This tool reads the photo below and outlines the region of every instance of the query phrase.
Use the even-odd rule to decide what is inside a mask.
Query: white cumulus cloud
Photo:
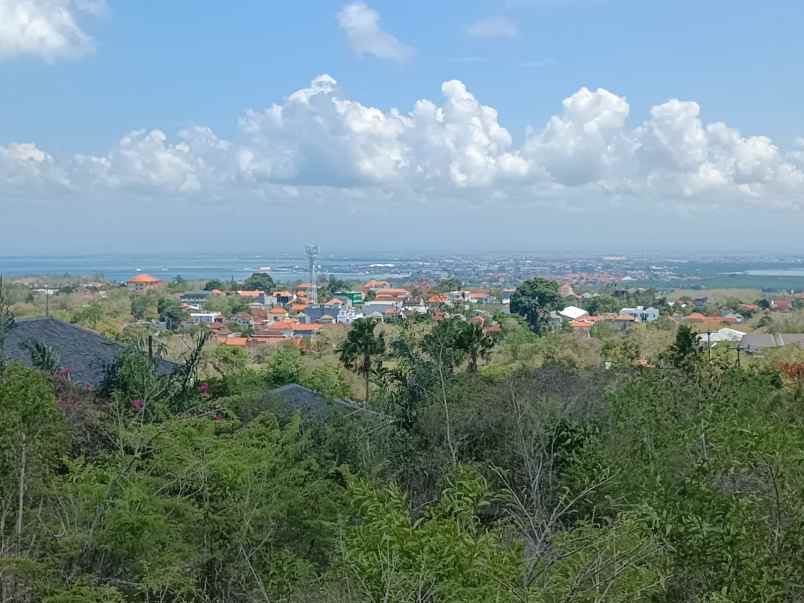
[[[94,48],[92,38],[82,30],[76,17],[77,11],[97,15],[105,9],[105,2],[101,0],[78,0],[74,3],[69,0],[0,0],[0,59],[7,59],[23,55],[33,55],[49,61],[61,58],[73,58],[92,52]]]
[[[804,205],[804,144],[786,150],[767,136],[746,136],[725,123],[705,121],[698,103],[673,99],[650,108],[643,123],[630,123],[631,107],[625,98],[609,90],[581,88],[563,100],[558,113],[527,132],[521,144],[516,144],[495,108],[482,103],[460,80],[443,82],[438,100],[423,98],[406,110],[370,106],[348,96],[333,77],[321,74],[306,87],[265,108],[245,110],[239,118],[237,133],[226,141],[204,125],[170,134],[157,128],[128,132],[107,151],[58,157],[31,143],[0,145],[0,193],[36,197],[44,192],[100,198],[113,191],[116,198],[168,195],[202,199],[326,203],[328,198],[348,199],[350,204],[417,203],[456,199],[468,203],[529,202],[581,211],[583,207],[630,196],[645,204],[686,207],[760,206],[800,210]]]
[[[360,56],[371,55],[381,59],[386,59],[396,61],[406,61],[414,55],[414,49],[402,43],[393,35],[383,30],[380,26],[380,17],[378,12],[370,8],[367,4],[360,2],[353,2],[343,7],[337,16],[339,26],[344,31],[353,50]]]

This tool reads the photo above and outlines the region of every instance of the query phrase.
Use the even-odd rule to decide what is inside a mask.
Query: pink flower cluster
[[[144,401],[140,399],[136,399],[131,401],[131,405],[136,411],[140,411],[143,409],[144,405]]]

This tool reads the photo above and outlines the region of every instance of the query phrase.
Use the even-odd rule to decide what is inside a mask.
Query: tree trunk
[[[24,490],[25,476],[27,457],[27,442],[26,433],[22,432],[21,436],[22,442],[22,446],[19,477],[18,492],[18,507],[16,527],[17,545],[17,553],[19,554],[21,547],[24,501]]]
[[[366,356],[364,359],[364,364],[365,388],[365,396],[364,401],[367,406],[369,400],[370,390],[370,371],[371,367],[370,362],[370,357]]]

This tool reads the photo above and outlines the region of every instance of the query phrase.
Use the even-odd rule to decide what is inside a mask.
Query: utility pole
[[[711,331],[707,329],[707,342],[708,362],[712,363],[711,362]]]
[[[308,298],[308,302],[312,305],[316,305],[318,303],[317,292],[317,268],[316,264],[319,254],[319,246],[312,244],[305,247],[305,252],[308,259],[309,276],[311,287]]]
[[[49,300],[50,292],[49,285],[46,280],[45,285],[45,303],[46,317],[49,317]]]

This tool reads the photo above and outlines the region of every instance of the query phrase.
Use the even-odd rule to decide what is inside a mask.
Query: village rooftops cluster
[[[385,321],[416,314],[432,313],[436,318],[447,317],[452,309],[461,309],[478,304],[489,304],[499,302],[487,289],[460,290],[439,294],[413,294],[409,289],[391,286],[387,281],[370,280],[354,291],[340,291],[320,303],[308,304],[310,283],[302,283],[294,287],[282,288],[270,292],[257,290],[224,292],[219,290],[186,292],[180,295],[178,299],[189,316],[188,323],[207,326],[215,333],[219,344],[250,348],[292,341],[302,346],[324,329],[340,325],[349,325],[356,319],[366,317]],[[208,310],[209,299],[223,295],[235,296],[247,303],[247,310],[226,318],[221,312]],[[152,280],[141,279],[137,276],[130,285],[134,291],[144,291],[157,284]]]

